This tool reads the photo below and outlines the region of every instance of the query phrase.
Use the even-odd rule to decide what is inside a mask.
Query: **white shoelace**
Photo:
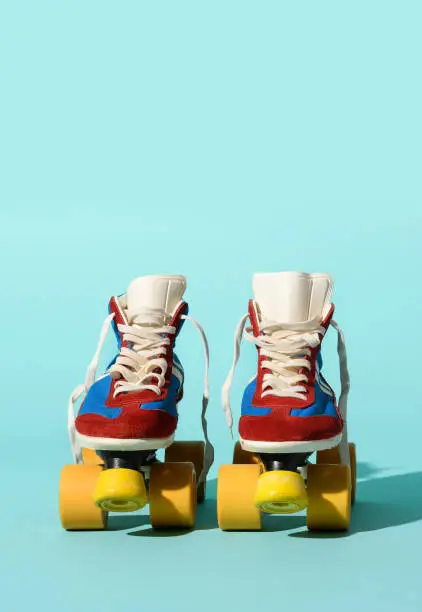
[[[167,370],[167,362],[164,356],[167,351],[167,347],[171,342],[167,335],[176,333],[175,326],[163,325],[163,312],[156,309],[145,309],[133,320],[131,325],[116,325],[124,343],[129,343],[130,348],[122,347],[116,361],[108,370],[111,375],[115,374],[121,377],[116,383],[114,397],[125,392],[150,390],[160,396],[161,388],[164,384]]]
[[[266,358],[262,363],[262,367],[270,371],[263,376],[263,390],[262,397],[273,395],[280,397],[306,398],[306,389],[302,383],[306,382],[308,378],[305,372],[299,374],[299,369],[310,369],[311,365],[308,358],[311,353],[310,349],[318,346],[326,330],[319,326],[320,321],[316,319],[298,324],[283,324],[276,322],[264,322],[260,327],[262,335],[255,337],[252,332],[252,327],[248,327],[244,333],[246,321],[250,315],[246,314],[241,319],[236,329],[234,340],[234,353],[233,362],[222,390],[222,403],[230,433],[233,438],[233,417],[230,404],[230,390],[240,353],[240,346],[243,335],[249,341],[261,349],[261,356]],[[339,402],[339,410],[344,420],[346,420],[347,408],[347,400],[350,384],[344,335],[335,321],[331,321],[331,325],[335,328],[338,334],[338,351],[340,368],[341,390]]]
[[[137,325],[133,326],[118,324],[118,329],[122,336],[122,340],[131,343],[132,349],[122,347],[116,360],[108,369],[107,374],[118,373],[122,378],[116,381],[114,397],[123,392],[145,390],[150,390],[160,395],[167,369],[167,360],[163,357],[156,357],[156,355],[165,355],[167,347],[170,343],[170,339],[162,335],[175,333],[177,328],[166,325],[159,327],[151,326],[160,321],[164,321],[165,312],[154,309],[146,309],[140,315],[136,317]],[[110,313],[106,318],[101,329],[98,345],[92,360],[88,367],[84,384],[78,385],[71,394],[68,405],[68,431],[75,463],[82,463],[82,450],[76,437],[74,408],[77,401],[82,395],[87,393],[96,380],[101,351],[115,315]],[[214,448],[208,437],[206,414],[209,398],[209,348],[205,333],[201,326],[193,319],[186,315],[182,315],[182,319],[191,321],[200,334],[204,352],[205,371],[201,419],[202,427],[206,444],[204,470],[198,478],[198,484],[204,481],[214,459]],[[140,325],[141,319],[149,324]]]

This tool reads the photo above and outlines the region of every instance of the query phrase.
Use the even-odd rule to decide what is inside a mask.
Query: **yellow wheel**
[[[165,454],[165,462],[191,462],[194,466],[197,480],[202,472],[204,465],[204,459],[205,443],[202,441],[191,441],[187,442],[174,442],[171,446],[167,447]],[[204,480],[197,488],[197,502],[200,503],[204,501],[205,497],[206,482]]]
[[[155,528],[192,528],[195,522],[196,514],[196,478],[194,465],[190,462],[182,463],[157,463],[151,466],[149,489],[150,517],[151,525]]]
[[[240,442],[236,442],[234,449],[233,458],[233,464],[260,464],[260,458],[248,451],[244,450],[241,446]]]
[[[304,480],[301,474],[295,472],[282,470],[266,471],[260,475],[257,485],[254,498],[254,503],[262,512],[276,514],[289,514],[298,512],[307,507],[307,494]]]
[[[339,447],[335,445],[335,447],[317,452],[316,457],[316,464],[341,464],[340,458]]]
[[[315,465],[309,464],[307,470],[307,489],[308,499],[307,522],[308,530],[324,530],[328,531],[347,530],[350,524],[351,494],[351,479],[349,466],[337,464],[325,465]]]
[[[114,512],[132,512],[140,509],[147,504],[147,496],[144,478],[142,474],[132,469],[120,468],[107,469],[102,471],[96,485],[94,493],[94,501],[97,506],[105,511]]]
[[[99,456],[96,452],[96,451],[91,449],[83,448],[82,450],[82,454],[83,464],[86,465],[98,465],[103,466],[104,464],[103,460]]]
[[[317,464],[341,464],[340,457],[339,446],[318,452],[316,458]],[[356,494],[357,475],[356,454],[356,445],[353,443],[349,443],[350,466],[351,470],[351,498],[352,504],[354,503]]]
[[[62,525],[66,530],[101,530],[106,528],[107,520],[107,514],[96,506],[93,499],[93,493],[98,479],[102,472],[102,467],[97,465],[67,465],[63,467],[60,478],[59,491],[59,505],[60,517]]]
[[[239,464],[237,465],[224,465],[220,467],[218,476],[217,499],[217,510],[219,527],[223,530],[261,530],[261,514],[254,502],[254,497],[261,471],[261,465],[249,465]]]
[[[356,452],[356,447],[354,443],[350,443],[349,446],[350,459],[351,479],[351,503],[353,504],[355,500],[356,495],[357,475]]]

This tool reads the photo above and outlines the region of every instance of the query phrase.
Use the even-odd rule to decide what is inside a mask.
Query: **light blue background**
[[[1,418],[0,571],[2,609],[79,611],[129,609],[156,611],[267,610],[421,610],[420,555],[422,543],[422,403],[420,397],[422,195],[421,178],[421,2],[415,1],[190,2],[2,0],[0,4],[1,110]],[[264,533],[220,533],[215,525],[215,470],[211,473],[210,499],[198,517],[198,530],[187,534],[153,534],[144,516],[115,517],[106,533],[65,533],[59,526],[57,511],[57,483],[61,465],[71,460],[66,430],[66,402],[71,389],[81,382],[94,351],[110,294],[123,292],[132,278],[149,273],[186,273],[191,314],[205,326],[211,346],[210,432],[217,449],[216,464],[229,461],[232,447],[220,405],[220,389],[232,359],[232,337],[239,317],[246,311],[253,271],[291,270],[330,271],[336,280],[336,317],[347,336],[351,371],[350,432],[358,447],[360,484],[352,531],[343,537],[309,537],[303,517],[269,517]],[[188,375],[179,438],[200,436],[201,347],[194,330],[186,326],[178,347]],[[253,348],[245,346],[232,395],[237,414],[240,394],[256,363]],[[334,333],[329,334],[325,354],[327,377],[336,385],[338,378]]]

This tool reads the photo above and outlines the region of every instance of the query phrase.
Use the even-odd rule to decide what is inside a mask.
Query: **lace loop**
[[[245,339],[254,344],[261,349],[261,356],[266,358],[261,364],[263,369],[268,370],[263,376],[262,397],[273,395],[280,397],[292,397],[300,399],[304,399],[307,389],[302,383],[307,383],[308,376],[299,370],[310,370],[311,365],[309,359],[311,353],[310,349],[318,346],[326,330],[322,327],[314,328],[319,322],[318,318],[313,320],[295,324],[294,329],[291,324],[282,324],[275,322],[265,322],[260,327],[261,335],[256,338],[249,327],[245,333]]]
[[[135,322],[131,325],[118,324],[118,329],[122,336],[123,343],[129,345],[121,347],[119,355],[114,364],[109,368],[109,372],[114,378],[118,377],[115,386],[114,397],[125,392],[150,390],[156,394],[160,395],[167,371],[167,361],[165,357],[170,340],[169,335],[175,334],[176,330],[174,326],[164,325],[156,327]]]

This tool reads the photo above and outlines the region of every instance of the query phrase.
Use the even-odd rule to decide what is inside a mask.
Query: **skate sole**
[[[131,451],[156,450],[166,448],[172,444],[174,440],[174,434],[169,437],[164,438],[146,439],[121,439],[115,438],[93,437],[77,433],[76,436],[79,443],[82,447],[100,451],[104,450]]]
[[[247,440],[240,438],[241,447],[245,450],[254,453],[278,453],[282,454],[287,453],[310,453],[322,450],[326,450],[338,445],[342,437],[342,433],[329,439],[306,441],[294,441],[272,442]]]

